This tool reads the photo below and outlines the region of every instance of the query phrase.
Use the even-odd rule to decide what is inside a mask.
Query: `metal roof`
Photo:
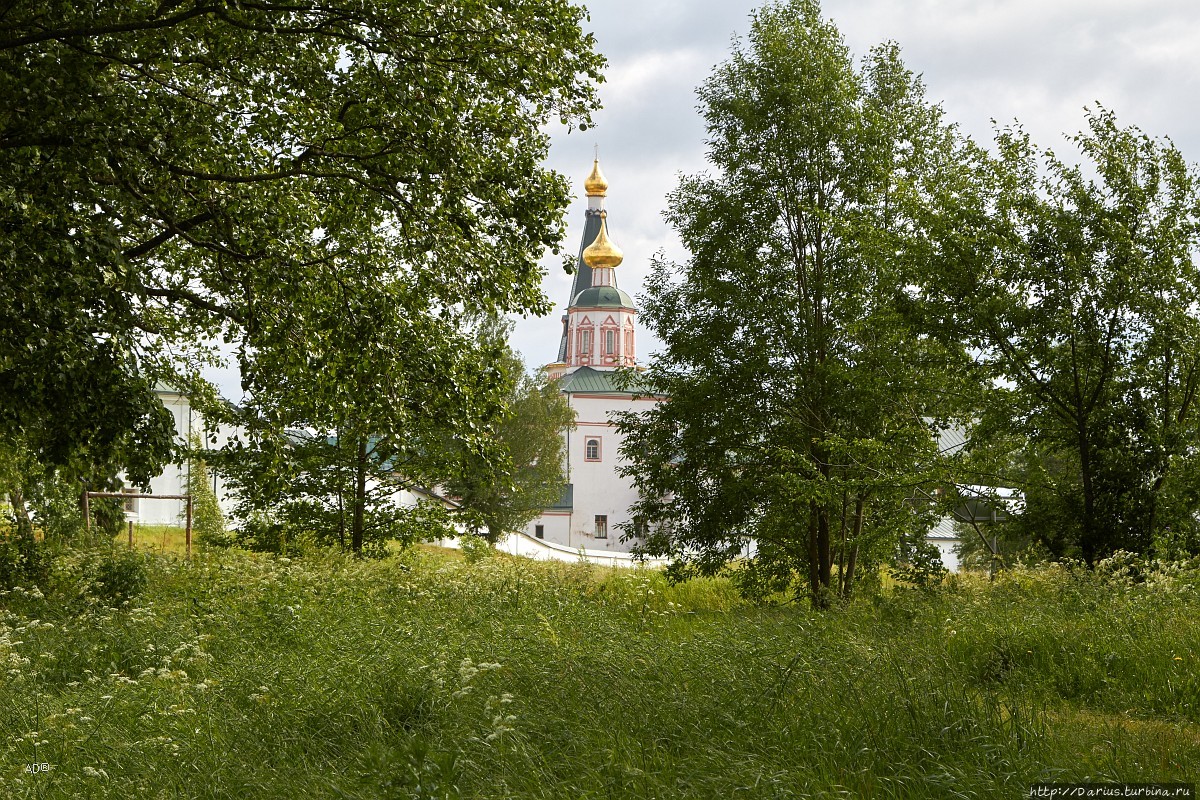
[[[571,303],[571,307],[594,308],[633,308],[633,300],[628,294],[614,286],[592,286],[579,293]]]
[[[588,366],[584,366],[565,375],[559,380],[559,387],[561,391],[568,394],[579,393],[604,393],[633,394],[629,390],[619,387],[616,382],[616,372],[612,370],[598,370]]]
[[[632,384],[627,388],[618,383],[619,370],[604,370],[583,366],[568,373],[559,379],[559,389],[566,394],[585,393],[618,394],[629,396],[662,396],[652,391],[646,382],[643,373],[635,375]]]

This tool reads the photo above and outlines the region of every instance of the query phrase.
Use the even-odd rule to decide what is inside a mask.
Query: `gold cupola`
[[[606,222],[607,213],[602,211],[600,229],[594,241],[584,249],[582,256],[585,263],[594,270],[604,268],[615,268],[623,262],[623,252],[608,238]]]
[[[605,197],[607,193],[608,183],[600,169],[598,159],[594,160],[593,167],[584,184],[586,195],[590,197]]]

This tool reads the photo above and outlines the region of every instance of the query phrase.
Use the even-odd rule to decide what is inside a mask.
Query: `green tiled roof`
[[[633,301],[628,294],[614,286],[592,286],[582,291],[572,300],[571,307],[592,308],[633,308]]]
[[[598,393],[631,395],[638,394],[649,394],[648,388],[638,381],[631,388],[623,388],[617,384],[617,374],[615,370],[600,370],[584,366],[562,377],[559,382],[559,387],[561,391],[568,394],[581,393]]]

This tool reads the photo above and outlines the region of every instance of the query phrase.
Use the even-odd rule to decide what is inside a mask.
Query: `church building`
[[[630,509],[638,497],[630,479],[621,477],[616,470],[623,462],[618,453],[622,438],[610,422],[612,412],[644,410],[662,398],[641,397],[618,387],[614,379],[619,367],[636,367],[636,309],[630,295],[618,288],[616,272],[624,257],[611,238],[605,201],[608,187],[597,160],[584,184],[588,200],[584,232],[556,361],[544,367],[549,378],[558,379],[560,388],[576,415],[576,428],[565,432],[567,485],[561,500],[532,521],[525,531],[530,536],[574,549],[628,552],[637,541],[622,541],[622,534],[633,527]]]

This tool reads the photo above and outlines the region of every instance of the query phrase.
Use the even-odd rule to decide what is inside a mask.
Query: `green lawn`
[[[659,574],[496,558],[476,562],[421,549],[377,563],[332,557],[288,560],[217,551],[193,560],[116,549],[116,557],[76,555],[60,560],[48,593],[15,591],[0,599],[0,796],[43,798],[217,797],[228,798],[561,798],[1020,797],[1036,781],[1193,781],[1200,772],[1199,572],[1161,573],[1142,583],[1051,569],[1008,573],[994,583],[965,577],[935,594],[902,590],[823,615],[793,606],[756,607],[742,604],[724,579],[667,586]],[[149,570],[146,590],[116,610],[96,601],[136,587],[139,562]]]

